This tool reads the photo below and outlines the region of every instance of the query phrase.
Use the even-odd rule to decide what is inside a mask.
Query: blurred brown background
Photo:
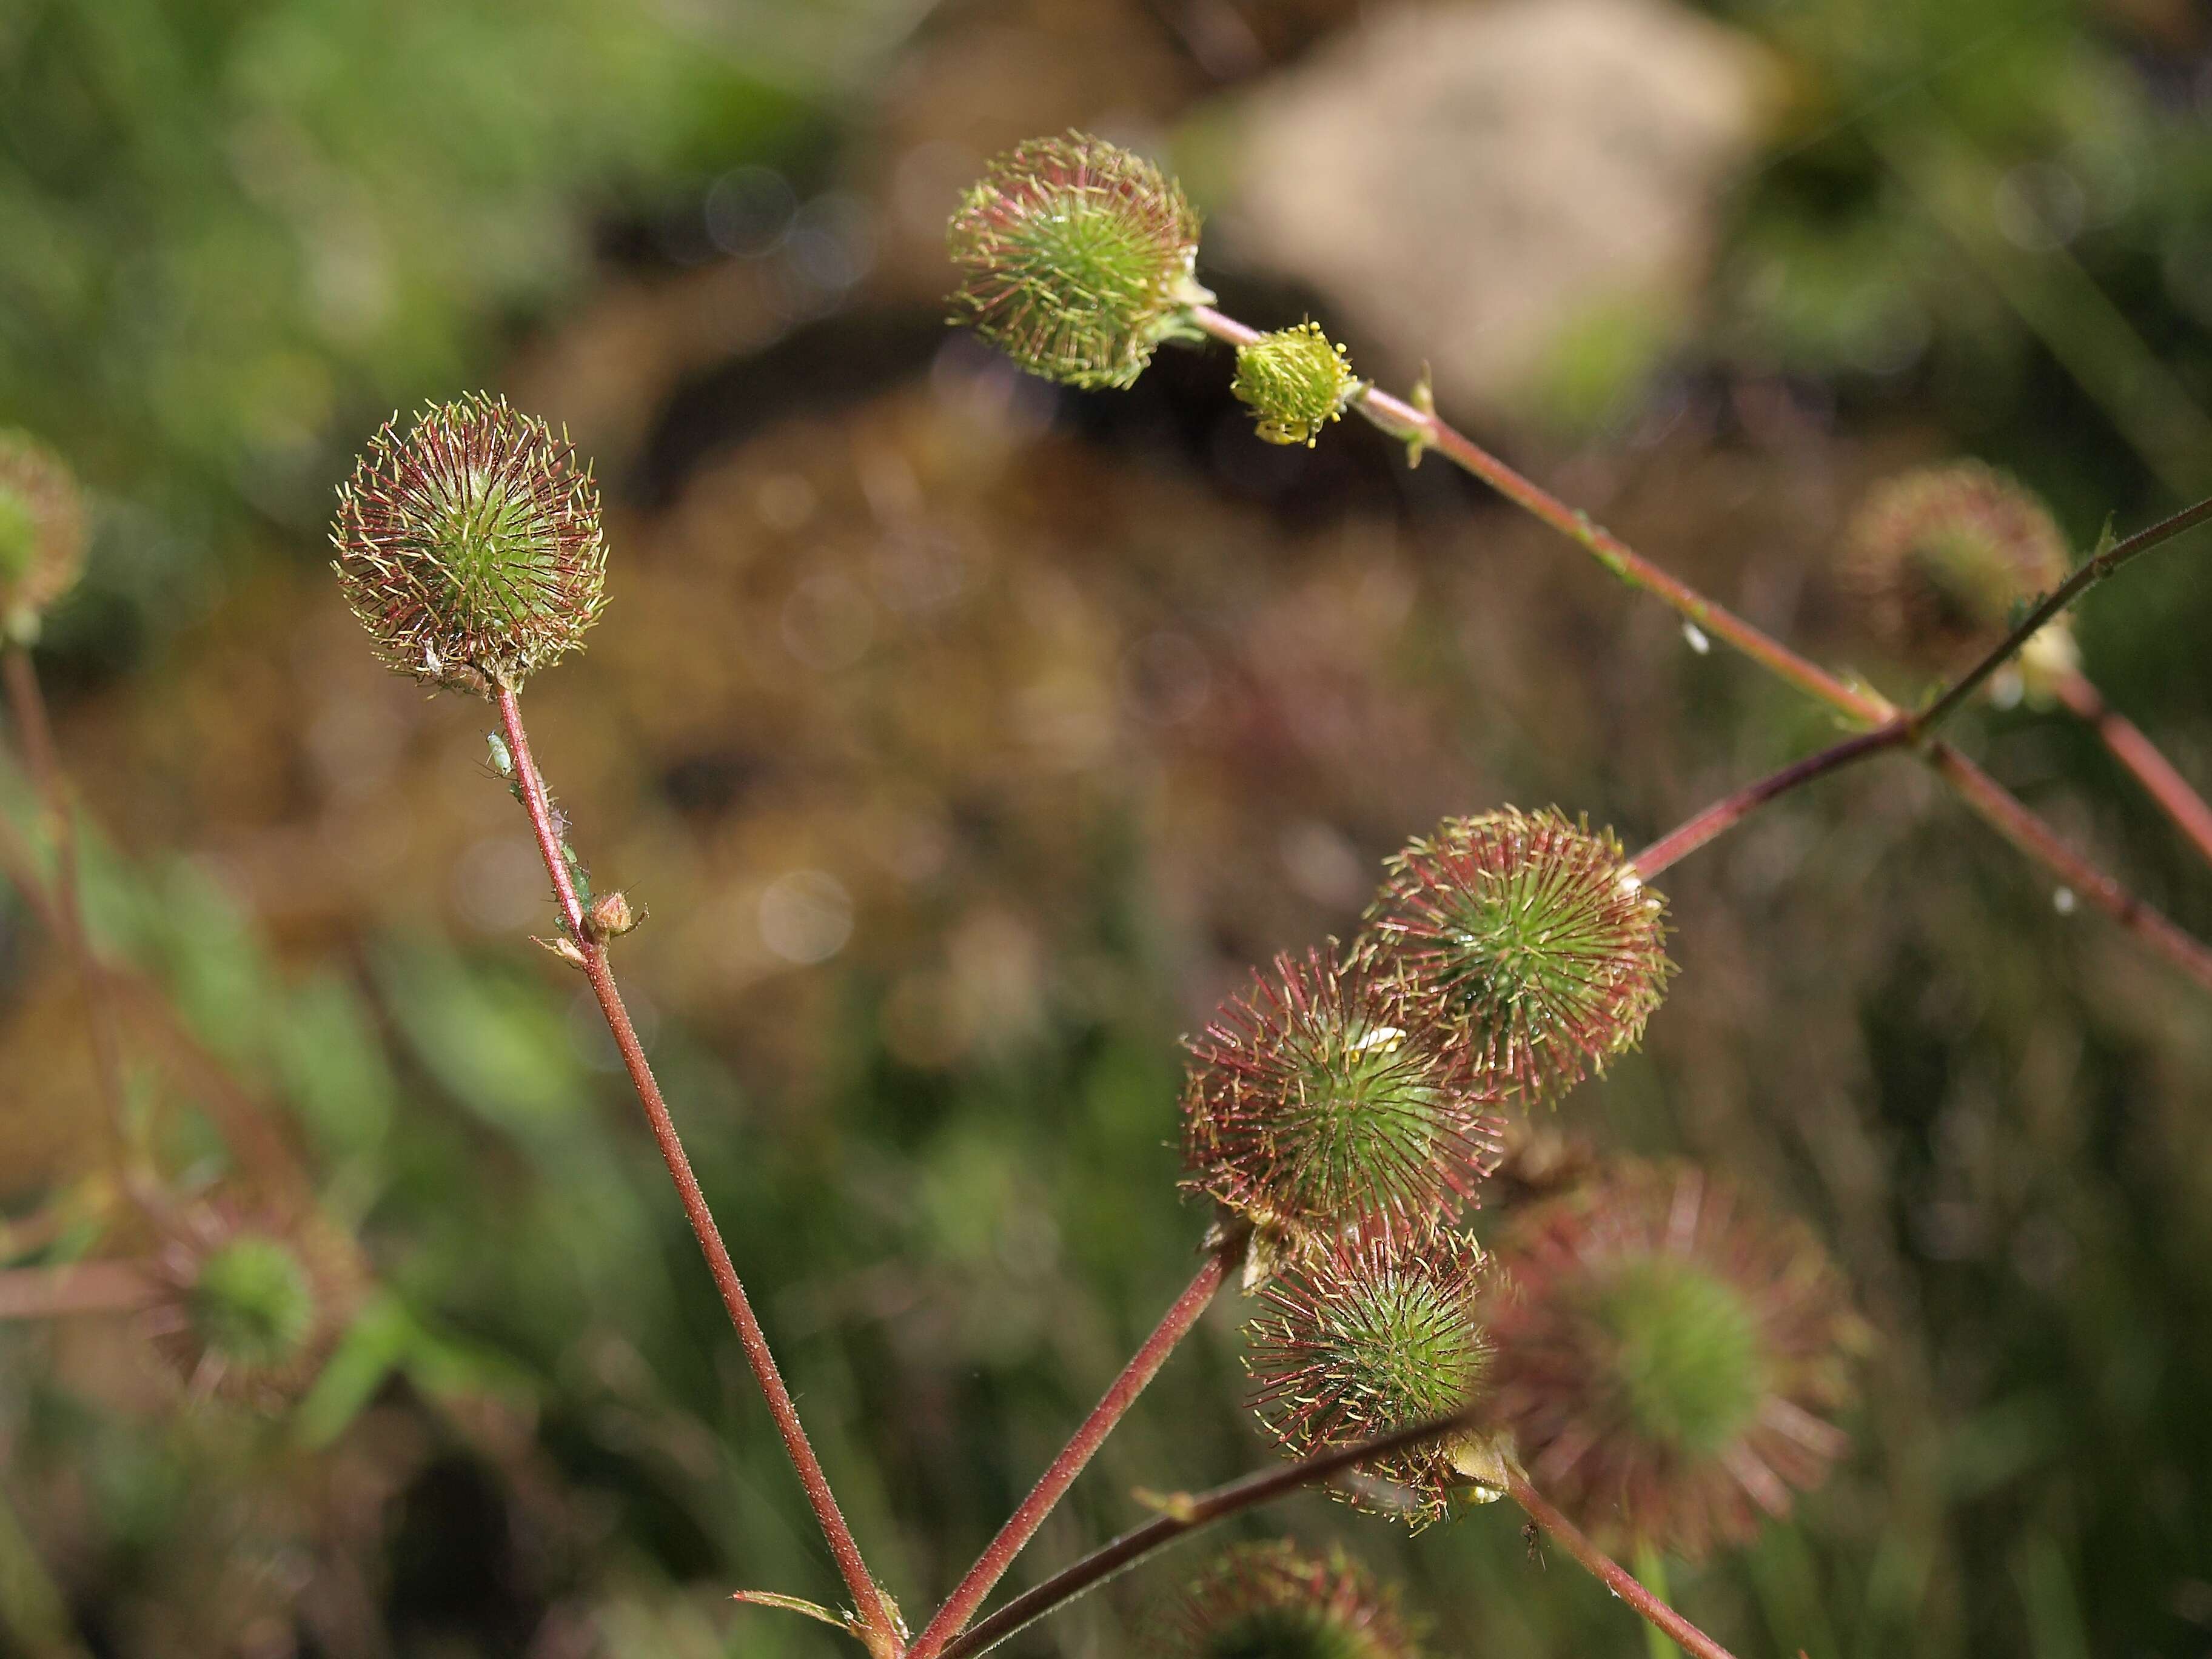
[[[1320,318],[1386,386],[1432,368],[1442,408],[1638,546],[1814,656],[1910,694],[1852,617],[1834,571],[1838,527],[1868,482],[1922,459],[1978,453],[2045,492],[2082,548],[2212,486],[2212,15],[2185,0],[1513,0],[1393,6],[1340,0],[819,0],[815,3],[7,0],[0,5],[0,413],[68,453],[96,496],[94,563],[40,657],[90,819],[94,918],[273,1116],[374,1281],[321,1378],[281,1411],[185,1401],[127,1317],[0,1326],[0,1650],[94,1654],[811,1655],[848,1650],[832,1631],[726,1601],[740,1584],[835,1600],[836,1585],[580,983],[526,941],[550,915],[525,822],[484,763],[489,710],[379,671],[324,565],[330,493],[385,413],[482,385],[570,428],[611,501],[611,605],[586,653],[531,686],[532,741],[597,877],[651,908],[617,961],[695,1156],[861,1538],[913,1615],[948,1588],[1184,1278],[1205,1218],[1174,1194],[1176,1044],[1257,960],[1353,927],[1381,856],[1447,812],[1556,803],[1639,844],[1834,728],[1463,479],[1350,422],[1308,453],[1257,442],[1217,352],[1167,351],[1132,392],[1075,395],[1024,378],[944,323],[943,218],[989,155],[1073,125],[1170,157],[1209,216],[1200,275],[1255,325]],[[1680,973],[1644,1053],[1571,1097],[1542,1134],[1707,1161],[1816,1226],[1881,1334],[1845,1468],[1753,1548],[1676,1576],[1685,1610],[1745,1653],[2212,1652],[2212,1025],[2203,998],[2002,847],[1909,761],[1887,760],[1798,794],[1668,875]],[[0,909],[0,1206],[70,1223],[16,1263],[126,1255],[73,980],[21,905]],[[1406,1580],[1443,1655],[1633,1651],[1632,1623],[1565,1563],[1532,1564],[1511,1517],[1486,1511],[1417,1538],[1308,1499],[1245,1527],[1331,1538]],[[1140,1516],[1132,1487],[1197,1486],[1263,1462],[1224,1304],[1023,1559],[1024,1583]],[[2186,927],[2212,932],[2212,878],[2078,727],[2050,713],[1978,710],[1960,735],[1988,767]],[[2211,579],[2199,548],[2158,555],[2082,608],[2088,671],[2201,786],[2212,785]],[[180,1190],[252,1203],[206,1079],[134,1048],[131,1106]],[[1024,1637],[1010,1654],[1127,1654],[1179,1572],[1171,1557]]]

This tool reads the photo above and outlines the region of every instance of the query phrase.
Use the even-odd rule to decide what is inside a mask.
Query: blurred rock
[[[1428,362],[1447,400],[1557,418],[1601,412],[1679,337],[1711,259],[1717,195],[1753,152],[1769,69],[1756,44],[1665,0],[1506,0],[1492,6],[1418,5],[1381,15],[1198,126],[1199,185],[1223,187],[1206,257],[1311,285],[1327,298],[1349,331],[1382,344],[1401,369]],[[1218,152],[1206,140],[1213,118],[1231,135]],[[1209,179],[1208,152],[1230,158]]]

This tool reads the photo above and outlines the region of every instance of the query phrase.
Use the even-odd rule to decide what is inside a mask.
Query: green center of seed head
[[[1066,316],[1086,317],[1099,312],[1127,315],[1158,300],[1158,248],[1123,214],[1086,198],[1076,201],[1063,211],[1031,220],[1025,246],[1017,251],[1021,274],[1037,280],[1039,291],[1054,310]]]
[[[1927,532],[1913,544],[1912,559],[1951,623],[1970,628],[1995,628],[2004,624],[2009,605],[2021,594],[2022,586],[2002,550],[1987,532],[1972,526],[1936,527]]]
[[[194,1332],[206,1348],[234,1364],[248,1367],[272,1366],[293,1358],[305,1343],[314,1319],[313,1293],[303,1267],[291,1250],[275,1238],[246,1237],[225,1244],[205,1261],[188,1297]]]
[[[527,491],[477,469],[471,471],[435,523],[428,548],[434,568],[445,574],[456,621],[470,628],[489,628],[534,621],[558,555],[544,506]]]
[[[1203,1659],[1375,1659],[1376,1644],[1364,1638],[1360,1632],[1328,1616],[1324,1607],[1293,1604],[1254,1609],[1230,1620],[1211,1633],[1200,1650]]]
[[[1337,1344],[1336,1365],[1340,1382],[1373,1404],[1373,1432],[1382,1432],[1449,1414],[1463,1407],[1477,1394],[1486,1366],[1488,1349],[1480,1329],[1437,1284],[1391,1275],[1364,1287],[1362,1293],[1326,1322]]]
[[[0,483],[0,584],[15,582],[27,575],[34,561],[38,542],[38,521],[30,502],[17,490]]]
[[[1700,1267],[1671,1257],[1652,1255],[1625,1262],[1607,1274],[1589,1309],[1608,1346],[1605,1364],[1621,1408],[1636,1431],[1651,1442],[1694,1455],[1715,1453],[1751,1425],[1767,1386],[1765,1349],[1754,1310],[1739,1289]]]
[[[1523,891],[1516,880],[1492,877],[1460,897],[1446,915],[1444,932],[1447,948],[1437,969],[1440,988],[1480,1025],[1508,1023],[1518,1015],[1538,1036],[1568,1022],[1595,1001],[1593,987],[1579,962],[1601,943],[1589,919],[1568,907]]]
[[[1389,1025],[1354,1019],[1324,1033],[1304,1060],[1281,1141],[1290,1157],[1299,1201],[1310,1212],[1335,1218],[1364,1207],[1402,1189],[1408,1175],[1425,1170],[1430,1162],[1437,1131],[1439,1091],[1427,1066],[1410,1048],[1405,1034]]]

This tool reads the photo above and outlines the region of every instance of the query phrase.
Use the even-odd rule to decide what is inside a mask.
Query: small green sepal
[[[1433,422],[1436,413],[1432,369],[1425,361],[1419,377],[1413,387],[1410,400],[1413,405],[1421,415]],[[1408,470],[1417,469],[1423,456],[1433,445],[1426,432],[1417,431],[1406,436]]]

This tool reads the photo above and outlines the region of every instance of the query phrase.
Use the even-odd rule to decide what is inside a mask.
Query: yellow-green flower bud
[[[1232,391],[1256,416],[1258,436],[1271,443],[1315,445],[1321,428],[1337,418],[1364,385],[1350,370],[1344,347],[1329,342],[1317,323],[1310,322],[1268,333],[1239,349]]]

